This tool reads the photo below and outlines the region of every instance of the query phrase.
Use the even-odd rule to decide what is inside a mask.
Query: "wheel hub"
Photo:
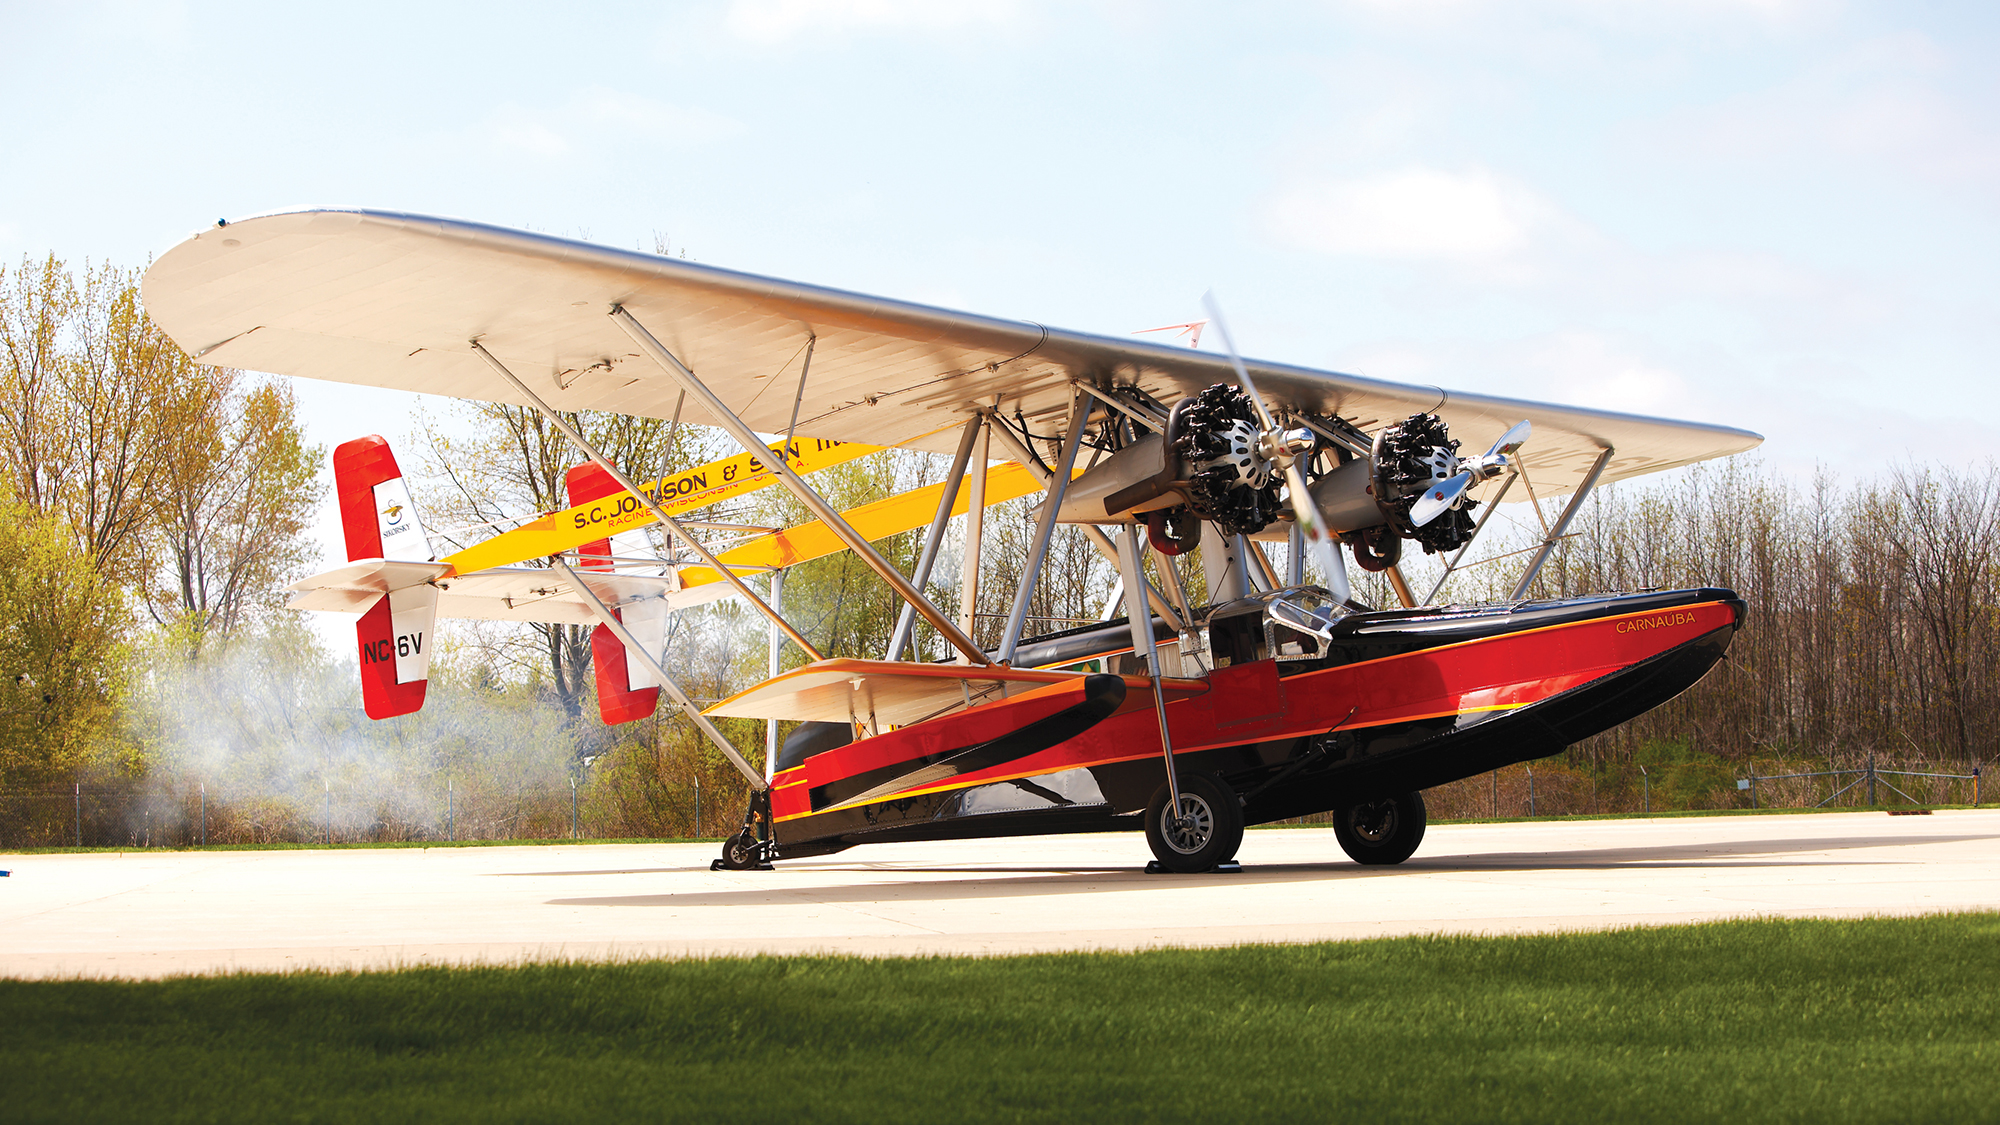
[[[1395,803],[1392,799],[1355,806],[1350,818],[1350,826],[1358,837],[1370,844],[1382,844],[1395,834],[1397,820]]]
[[[1190,855],[1197,853],[1209,843],[1215,833],[1215,815],[1205,799],[1190,793],[1182,793],[1176,815],[1166,818],[1162,834],[1167,846],[1179,854]]]

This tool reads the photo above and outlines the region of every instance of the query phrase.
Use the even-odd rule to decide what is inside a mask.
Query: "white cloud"
[[[1862,42],[1776,84],[1706,105],[1669,114],[1633,133],[1634,144],[1712,160],[1795,169],[1803,159],[1823,161],[1900,176],[1913,175],[1935,182],[1989,188],[2000,182],[2000,141],[1988,104],[1953,89],[1954,70],[1962,68],[1949,50],[1920,33],[1899,33]]]
[[[1520,364],[1526,370],[1539,373],[1555,401],[1583,403],[1596,408],[1651,415],[1686,415],[1699,412],[1700,404],[1680,372],[1633,352],[1601,334],[1583,331],[1561,331],[1534,342]]]
[[[1705,401],[1680,368],[1686,363],[1651,354],[1646,342],[1590,330],[1565,329],[1507,340],[1384,341],[1355,349],[1344,368],[1373,377],[1601,409],[1660,416],[1699,418],[1715,415],[1714,402]],[[1719,419],[1737,425],[1750,424],[1742,416]]]
[[[701,144],[739,132],[741,125],[731,118],[702,109],[677,106],[595,85],[576,92],[561,105],[540,110],[508,105],[493,113],[484,127],[489,140],[500,147],[550,159],[566,157],[610,143],[638,141]]]
[[[1525,188],[1483,169],[1457,174],[1419,167],[1362,177],[1304,182],[1281,190],[1267,210],[1271,231],[1286,241],[1331,254],[1412,259],[1476,259],[1506,256],[1526,249],[1535,230],[1554,210]]]
[[[1018,0],[732,0],[725,21],[730,30],[744,39],[766,43],[784,41],[803,34],[863,30],[905,30],[934,31],[981,25],[1002,25],[1014,22],[1022,13]]]

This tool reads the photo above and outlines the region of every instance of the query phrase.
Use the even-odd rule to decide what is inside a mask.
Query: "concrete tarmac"
[[[871,846],[760,872],[709,872],[715,845],[683,844],[0,855],[0,975],[16,977],[144,977],[238,971],[384,968],[413,965],[827,952],[879,956],[1015,953],[1330,940],[1432,932],[1510,934],[1753,917],[1848,917],[2000,909],[2000,810],[1893,817],[1880,812],[1432,826],[1416,857],[1395,868],[1365,868],[1346,860],[1329,829],[1252,830],[1245,839],[1241,874],[1144,875],[1147,847],[1138,833]]]

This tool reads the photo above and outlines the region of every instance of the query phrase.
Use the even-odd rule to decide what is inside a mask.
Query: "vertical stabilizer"
[[[334,469],[344,535],[349,561],[376,558],[427,562],[435,557],[405,481],[386,440],[377,434],[340,444],[333,454]]]
[[[603,467],[591,460],[570,467],[566,476],[566,486],[569,502],[573,508],[624,491]],[[586,569],[601,570],[612,570],[610,541],[609,536],[580,545],[577,549],[580,566]]]
[[[348,561],[381,558],[426,562],[434,556],[406,483],[387,442],[377,434],[341,444],[334,452],[334,469]],[[413,713],[423,706],[432,651],[438,589],[427,582],[387,592],[357,622],[357,642],[365,712],[374,720]]]
[[[371,719],[382,719],[415,712],[423,706],[427,684],[428,668],[434,648],[434,623],[438,592],[429,582],[388,592],[356,622],[364,708]]]
[[[613,725],[650,716],[656,710],[661,689],[643,661],[629,651],[608,627],[600,623],[591,634],[592,653],[600,715],[605,723]],[[663,649],[667,608],[664,600],[632,603],[613,611],[636,639],[655,653]],[[584,462],[568,470],[566,485],[572,507],[624,491],[609,473],[595,462]],[[612,570],[610,537],[582,544],[578,549],[580,567],[589,570]]]

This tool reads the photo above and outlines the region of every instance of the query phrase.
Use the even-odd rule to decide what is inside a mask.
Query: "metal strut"
[[[1135,652],[1144,656],[1154,698],[1169,792],[1169,821],[1176,820],[1181,816],[1177,776],[1161,681],[1162,670],[1146,600],[1141,591],[1146,589],[1139,544],[1140,531],[1134,527],[1125,530],[1119,541],[1119,558],[1131,633]]]
[[[981,419],[976,417],[966,425],[934,517],[926,536],[925,544],[912,581],[921,590],[927,585],[981,427]],[[892,635],[885,658],[890,661],[900,660],[912,637],[915,623],[915,607],[906,601]],[[978,471],[983,478],[985,470],[983,465]]]
[[[975,427],[978,435],[977,449],[972,468],[961,579],[959,624],[968,635],[975,635],[980,569],[982,565],[981,549],[986,501],[986,478],[990,463],[991,426],[986,414],[982,411],[975,414],[969,424]]]
[[[720,561],[660,507],[651,495],[644,491],[607,457],[600,452],[553,409],[475,339],[469,344],[493,369],[504,377],[549,421],[588,457],[605,470],[619,486],[627,490],[665,527],[693,549],[704,564],[712,568],[816,662],[824,657],[815,647],[773,609],[740,576]]]
[[[1614,452],[1613,447],[1607,445],[1603,449],[1529,565],[1513,592],[1510,600],[1517,601],[1524,599],[1529,588],[1561,539],[1586,498],[1592,491]]]
[[[1520,476],[1517,470],[1507,476],[1494,496],[1486,501],[1486,510],[1482,512],[1471,534],[1449,561],[1425,600],[1426,605],[1435,604],[1438,595],[1447,581],[1458,568],[1463,557],[1480,535],[1487,522],[1497,510],[1514,481]]]
[[[923,615],[928,623],[971,660],[983,666],[994,662],[958,625],[930,603],[929,599],[893,566],[792,468],[785,457],[766,461],[774,476],[841,540],[854,554],[888,583],[896,593]],[[613,306],[609,316],[657,364],[688,391],[737,442],[754,455],[765,448],[752,430],[718,397],[622,306]]]
[[[1002,637],[997,659],[1003,664],[1011,664],[1017,650],[1029,608],[1057,521],[1089,413],[1090,398],[1075,393],[1069,429],[1047,490],[1042,511]]]
[[[1006,425],[994,425],[989,419],[988,432],[1001,441],[1007,456],[1026,468],[1046,488],[1051,487],[1054,477],[1044,469],[1018,437]],[[1147,598],[1152,610],[1168,621],[1178,633],[1187,627],[1180,614],[1165,595],[1147,583]],[[1086,539],[1114,566],[1120,565],[1119,549],[1099,526],[1092,524],[1079,525]]]
[[[635,653],[654,674],[664,689],[703,733],[748,780],[753,790],[765,789],[766,781],[739,753],[700,710],[666,671],[659,660],[634,637],[610,607],[563,561],[555,559],[552,564],[557,573],[582,597],[589,603],[603,624],[610,629],[630,653]]]

